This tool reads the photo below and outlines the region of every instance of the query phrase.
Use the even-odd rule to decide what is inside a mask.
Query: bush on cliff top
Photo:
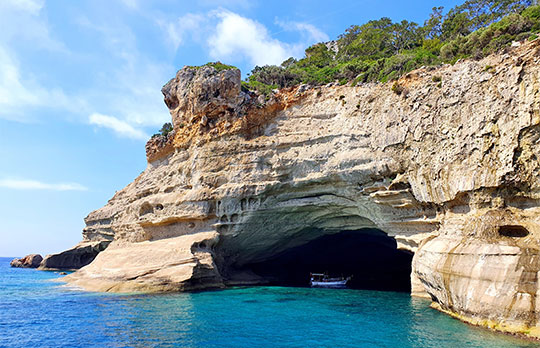
[[[244,88],[267,94],[276,88],[288,87],[304,83],[320,85],[335,81],[356,83],[361,82],[379,81],[384,82],[396,79],[400,76],[421,66],[436,65],[443,63],[452,63],[461,58],[471,58],[478,59],[507,46],[513,41],[536,37],[536,33],[540,32],[540,5],[533,6],[533,0],[467,0],[461,5],[454,7],[444,15],[442,7],[435,7],[423,26],[404,20],[395,24],[388,17],[370,21],[362,25],[352,25],[334,42],[316,44],[306,49],[304,58],[299,60],[290,57],[279,66],[256,66],[243,84]]]
[[[153,138],[161,136],[167,137],[169,133],[173,131],[173,127],[171,123],[167,122],[168,123],[164,123],[162,127],[159,131],[159,133],[153,134],[152,137]]]
[[[215,68],[216,71],[219,72],[226,70],[239,69],[236,67],[231,65],[227,65],[220,62],[210,62],[200,66],[186,66],[189,68],[198,70],[199,69],[209,66]]]

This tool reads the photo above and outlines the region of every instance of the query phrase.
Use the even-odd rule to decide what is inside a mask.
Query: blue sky
[[[239,66],[244,76],[256,65],[277,64],[291,56],[301,58],[305,48],[314,43],[335,38],[349,26],[386,16],[396,21],[406,19],[422,23],[428,16],[433,6],[444,6],[447,10],[461,1],[340,1],[338,5],[331,1],[308,0],[285,1],[211,0],[185,1],[156,0],[0,0],[0,256],[20,256],[34,252],[45,254],[61,251],[74,245],[80,240],[84,217],[91,211],[104,205],[112,195],[133,180],[146,166],[144,147],[146,139],[170,119],[159,89],[184,65],[200,65],[212,60]]]

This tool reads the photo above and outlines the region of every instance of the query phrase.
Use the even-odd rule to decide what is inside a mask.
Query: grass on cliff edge
[[[226,70],[239,69],[236,67],[231,65],[227,65],[220,62],[210,62],[200,66],[186,66],[189,68],[197,70],[202,68],[205,67],[212,67],[218,72],[220,72]]]

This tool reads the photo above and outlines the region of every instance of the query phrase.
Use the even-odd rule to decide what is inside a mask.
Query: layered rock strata
[[[87,266],[64,279],[91,290],[120,291],[161,291],[197,289],[262,281],[245,270],[246,265],[268,259],[284,251],[322,236],[346,230],[379,229],[396,238],[399,247],[415,252],[412,277],[413,293],[430,296],[438,308],[470,322],[540,338],[537,305],[540,203],[538,172],[540,125],[540,53],[537,40],[484,59],[415,70],[392,84],[306,86],[278,91],[268,98],[242,91],[239,70],[217,70],[213,67],[184,68],[162,89],[173,119],[174,137],[147,145],[149,164],[144,172],[100,209],[91,213],[85,220],[95,239],[113,237],[112,243]]]

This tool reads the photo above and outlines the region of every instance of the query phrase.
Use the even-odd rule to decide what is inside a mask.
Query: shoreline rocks
[[[11,261],[10,264],[11,267],[22,268],[38,268],[43,259],[42,255],[36,254],[31,254],[21,258],[16,258]]]

